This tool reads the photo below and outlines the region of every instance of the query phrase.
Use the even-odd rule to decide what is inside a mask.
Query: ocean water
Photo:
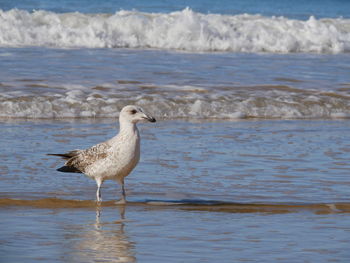
[[[0,181],[0,262],[194,262],[347,262],[350,258],[348,247],[350,240],[349,202],[350,146],[350,1],[216,1],[81,1],[0,1],[0,144],[1,148]],[[45,154],[87,147],[112,137],[118,130],[117,120],[120,109],[127,104],[138,104],[157,118],[157,124],[141,124],[142,154],[138,168],[125,180],[129,204],[121,206],[114,204],[121,194],[115,182],[106,182],[102,190],[103,202],[100,207],[94,203],[96,184],[82,175],[57,173],[55,169],[63,162]]]
[[[328,262],[332,261],[345,262],[349,259],[350,225],[349,221],[350,205],[348,196],[350,144],[348,138],[350,121],[311,120],[259,120],[207,122],[169,121],[140,125],[140,131],[143,137],[141,161],[137,168],[126,180],[128,204],[124,206],[117,206],[114,201],[120,198],[120,189],[115,182],[106,181],[102,189],[103,204],[98,207],[94,201],[96,188],[95,182],[80,174],[59,173],[54,170],[63,162],[49,157],[44,153],[87,147],[112,136],[117,128],[114,119],[99,120],[60,121],[44,120],[28,121],[18,120],[1,122],[2,135],[0,142],[2,146],[0,220],[2,226],[0,240],[0,256],[2,262],[35,262],[39,261],[70,262],[211,262],[217,260],[224,262]]]

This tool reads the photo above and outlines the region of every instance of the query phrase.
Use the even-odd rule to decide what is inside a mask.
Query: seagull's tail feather
[[[67,159],[72,158],[67,154],[50,154],[52,153],[46,155],[51,156],[58,156],[64,158],[62,159]]]
[[[61,154],[56,154],[50,153],[46,155],[53,156],[58,156],[64,159],[69,159],[77,155],[79,151],[77,150],[73,150],[75,151],[71,151],[67,153]]]
[[[59,168],[58,167],[57,171],[68,173],[83,173],[80,170],[72,166],[63,166]]]

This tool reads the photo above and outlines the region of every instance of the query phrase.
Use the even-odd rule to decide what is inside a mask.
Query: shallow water
[[[35,209],[31,208],[0,210],[3,225],[8,227],[2,231],[2,262],[35,262],[39,261],[62,262],[165,262],[212,262],[218,260],[222,262],[301,262],[331,262],[346,262],[350,255],[348,250],[349,234],[349,214],[337,214],[317,215],[310,213],[276,214],[225,213],[194,211],[178,211],[174,209],[154,209],[147,207],[126,206],[124,218],[120,208],[104,208],[99,219],[93,210],[79,209]],[[10,236],[16,239],[7,240],[5,238]]]
[[[114,119],[67,121],[28,121],[14,120],[1,122],[2,161],[0,175],[0,221],[2,226],[0,238],[0,256],[3,262],[32,262],[49,260],[53,262],[100,262],[104,260],[110,262],[212,262],[216,260],[223,262],[269,262],[273,261],[304,262],[343,262],[350,259],[348,244],[350,240],[349,163],[350,151],[349,134],[350,120],[331,121],[319,120],[306,121],[296,120],[217,122],[160,121],[155,124],[140,124],[142,138],[142,155],[140,163],[133,173],[125,180],[129,204],[124,207],[114,204],[120,195],[120,188],[113,182],[105,182],[102,191],[103,204],[98,208],[94,202],[96,186],[93,181],[79,174],[67,174],[54,171],[63,161],[44,154],[79,148],[84,148],[113,136],[117,129]]]

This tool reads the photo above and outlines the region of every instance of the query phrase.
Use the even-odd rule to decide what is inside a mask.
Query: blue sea
[[[233,0],[151,1],[42,0],[20,1],[0,0],[0,191],[0,262],[348,262],[350,258],[350,196],[350,1],[342,0],[279,1]],[[139,124],[142,141],[141,160],[136,169],[126,179],[128,202],[124,207],[114,203],[120,196],[119,187],[113,182],[106,182],[102,190],[104,201],[100,207],[94,203],[96,184],[82,175],[57,173],[55,169],[63,162],[45,154],[87,148],[117,134],[119,110],[127,104],[137,104],[157,118],[157,124]]]
[[[0,3],[0,76],[0,118],[47,118],[114,117],[125,103],[137,104],[149,109],[162,118],[242,119],[247,118],[346,118],[350,116],[349,104],[350,76],[349,60],[350,42],[350,3],[346,1],[301,2],[292,6],[289,2],[261,1],[227,1],[214,5],[208,1],[153,1],[149,2],[79,1],[30,1],[16,6],[12,0]]]

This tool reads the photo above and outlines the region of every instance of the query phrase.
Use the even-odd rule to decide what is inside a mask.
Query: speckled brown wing
[[[63,172],[78,173],[85,173],[87,167],[88,167],[97,161],[101,159],[103,159],[107,157],[107,152],[110,147],[110,145],[106,142],[94,146],[88,149],[84,150],[74,151],[68,153],[70,153],[74,152],[75,154],[70,158],[66,161],[65,165],[57,169],[57,171]]]

